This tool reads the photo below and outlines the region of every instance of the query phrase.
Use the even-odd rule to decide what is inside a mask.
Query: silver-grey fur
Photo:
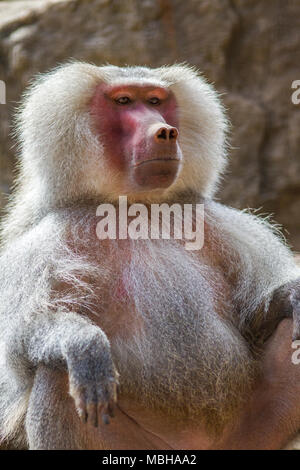
[[[195,420],[226,422],[243,393],[247,391],[256,368],[256,358],[249,337],[258,335],[268,320],[268,309],[276,289],[298,278],[300,274],[290,251],[268,223],[253,215],[226,207],[213,201],[212,197],[225,165],[225,144],[226,120],[217,94],[192,68],[179,65],[152,70],[144,67],[121,68],[110,66],[100,67],[74,62],[59,68],[38,79],[25,96],[18,120],[18,131],[21,149],[16,190],[2,225],[0,268],[0,300],[2,359],[0,374],[0,437],[21,447],[48,448],[61,445],[53,442],[48,431],[37,437],[34,405],[29,403],[36,370],[40,364],[69,371],[71,385],[86,384],[92,401],[95,393],[107,397],[119,371],[120,393],[150,408],[157,409],[168,415],[187,416]],[[109,83],[156,83],[171,88],[176,96],[180,113],[180,144],[184,158],[183,169],[175,183],[162,193],[153,192],[143,195],[143,202],[205,201],[205,221],[208,227],[209,241],[200,254],[187,252],[178,241],[152,240],[98,242],[95,234],[96,206],[101,201],[115,201],[122,192],[122,178],[109,168],[102,157],[104,150],[93,131],[88,105],[96,85],[102,81]],[[125,277],[130,288],[121,297],[116,294],[119,280]],[[138,195],[129,195],[129,202],[139,200]]]

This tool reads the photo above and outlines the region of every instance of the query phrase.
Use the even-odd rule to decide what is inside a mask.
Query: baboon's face
[[[181,169],[182,155],[178,142],[179,131],[176,99],[173,93],[166,88],[148,85],[122,85],[116,86],[104,84],[100,84],[96,89],[91,105],[91,111],[99,138],[104,145],[107,162],[112,171],[121,173],[129,192],[137,192],[169,187],[176,179]]]

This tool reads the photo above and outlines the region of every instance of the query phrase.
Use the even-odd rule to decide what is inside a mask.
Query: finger
[[[99,401],[97,408],[98,416],[98,422],[100,423],[102,420],[103,422],[102,417],[104,410],[104,406],[102,401]]]
[[[78,415],[79,415],[79,417],[83,423],[86,423],[87,421],[88,416],[86,408],[80,407],[82,408],[76,407]]]
[[[98,425],[97,405],[97,403],[93,401],[94,402],[88,402],[87,406],[88,420],[89,424],[90,424],[95,427],[99,426]]]
[[[107,408],[108,414],[111,418],[114,418],[115,417],[114,408],[113,404],[111,403],[110,402]]]
[[[102,420],[103,424],[108,425],[110,423],[110,419],[108,415],[109,414],[102,414]]]
[[[118,383],[114,383],[113,386],[113,394],[112,392],[113,401],[115,402],[117,401],[117,397],[119,385]]]
[[[103,424],[108,425],[110,422],[110,416],[111,416],[110,412],[111,412],[110,406],[107,402],[105,405],[102,405],[98,407],[99,413],[99,418],[101,415],[101,417]]]
[[[116,402],[117,400],[117,394],[119,385],[118,384],[116,381],[111,381],[107,387],[107,388],[105,392],[106,401],[108,402],[109,401]]]
[[[300,330],[298,325],[295,325],[293,329],[292,341],[294,342],[295,341],[300,340]]]
[[[298,308],[296,312],[294,310],[293,327],[293,332],[292,337],[293,341],[299,340],[300,338],[300,312]]]
[[[79,416],[79,417],[83,423],[87,423],[87,415],[86,400],[84,391],[79,391],[79,389],[73,386],[70,390],[70,395],[73,397],[75,404],[76,409]]]

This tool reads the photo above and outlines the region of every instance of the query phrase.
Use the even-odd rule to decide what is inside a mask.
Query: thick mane
[[[177,65],[155,69],[144,67],[118,67],[109,65],[101,67],[83,63],[75,62],[57,68],[47,74],[37,78],[25,94],[17,118],[17,133],[20,145],[19,174],[15,184],[16,190],[7,209],[7,216],[4,220],[1,238],[3,242],[22,233],[54,208],[70,204],[77,199],[88,200],[97,198],[111,200],[116,200],[121,191],[120,175],[109,167],[103,157],[105,152],[102,144],[94,130],[89,109],[89,105],[96,86],[102,82],[113,84],[131,83],[140,84],[152,84],[167,87],[174,92],[178,104],[180,131],[179,143],[183,154],[183,167],[181,173],[173,185],[162,193],[152,192],[143,195],[143,200],[159,202],[181,192],[193,192],[205,197],[213,195],[225,164],[225,137],[227,122],[217,94],[209,84],[192,68],[185,65]]]

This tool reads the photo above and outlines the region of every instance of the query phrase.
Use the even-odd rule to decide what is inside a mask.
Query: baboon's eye
[[[162,102],[161,101],[160,99],[156,97],[153,97],[149,99],[148,102],[153,105],[158,105]]]
[[[121,97],[115,100],[116,103],[122,105],[126,105],[131,103],[132,102],[130,98],[126,96],[122,96],[124,97]]]

